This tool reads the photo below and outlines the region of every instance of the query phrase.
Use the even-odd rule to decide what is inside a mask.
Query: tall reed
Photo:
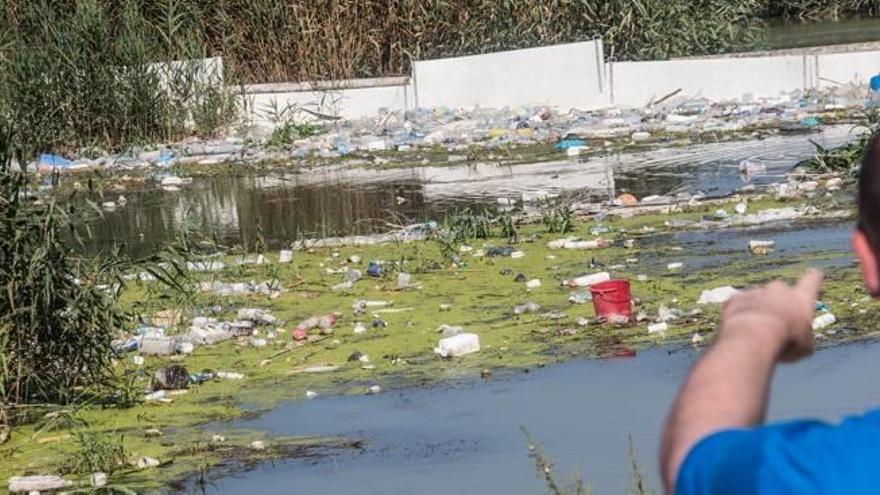
[[[233,116],[231,97],[220,83],[219,67],[195,63],[162,63],[198,59],[207,55],[196,20],[175,0],[156,2],[156,11],[147,16],[137,1],[104,2],[97,0],[61,1],[29,0],[25,2],[5,2],[0,14],[0,117],[12,124],[26,149],[63,151],[70,147],[94,146],[115,149],[135,144],[172,140],[196,133],[209,135],[217,133]]]
[[[28,192],[28,177],[17,170],[16,161],[23,159],[24,153],[15,147],[9,126],[0,124],[0,417],[10,418],[4,409],[21,403],[53,401],[68,402],[76,400],[79,387],[103,382],[111,377],[111,339],[127,320],[116,304],[116,288],[120,287],[119,268],[113,258],[82,259],[74,256],[63,234],[76,226],[74,221],[78,213],[73,206],[62,207],[51,198],[35,199]]]

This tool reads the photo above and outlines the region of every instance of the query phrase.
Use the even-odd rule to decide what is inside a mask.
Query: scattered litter
[[[767,172],[767,168],[764,164],[748,160],[742,160],[739,165],[739,170],[742,175],[747,176],[752,176],[764,174]]]
[[[682,311],[675,308],[669,308],[663,305],[658,308],[658,315],[656,321],[659,322],[668,322],[673,321],[678,319],[683,315]]]
[[[749,243],[749,250],[753,255],[757,255],[761,256],[766,255],[774,251],[775,245],[775,241],[751,240]]]
[[[698,304],[722,304],[740,292],[739,290],[731,286],[726,286],[708,290],[704,290],[699,297]]]
[[[322,373],[333,372],[339,369],[337,366],[324,365],[322,366],[309,366],[302,369],[301,372],[306,373]]]
[[[265,443],[262,441],[253,441],[250,445],[251,450],[258,451],[264,451],[266,448]]]
[[[638,131],[633,133],[631,137],[633,142],[639,143],[644,142],[650,140],[652,136],[649,132],[642,131]]]
[[[630,206],[638,204],[638,199],[633,195],[629,193],[620,194],[616,199],[614,203],[620,206]]]
[[[665,322],[661,322],[659,323],[655,323],[648,326],[648,332],[652,334],[657,333],[665,333],[668,329],[668,324]]]
[[[748,211],[748,207],[746,203],[742,202],[740,202],[735,205],[734,209],[736,213],[741,215],[744,214]]]
[[[358,361],[363,363],[367,363],[370,361],[368,355],[360,351],[357,350],[348,356],[347,361],[352,362]]]
[[[698,333],[694,332],[692,336],[691,341],[692,345],[697,345],[701,344],[704,340],[702,336]]]
[[[485,250],[486,256],[491,257],[509,257],[516,251],[514,247],[508,246],[502,246],[500,247],[490,247]]]
[[[279,263],[282,264],[290,263],[292,261],[293,257],[293,251],[291,250],[281,250],[279,253]]]
[[[571,148],[583,148],[587,146],[587,144],[584,140],[578,139],[565,139],[555,144],[554,148],[558,150],[567,150]]]
[[[837,320],[835,315],[831,313],[825,313],[815,318],[812,323],[812,329],[815,331],[823,329],[834,324]]]
[[[526,284],[527,289],[533,289],[537,288],[541,286],[541,281],[538,279],[531,279],[533,280],[529,280]]]
[[[293,335],[295,340],[303,340],[307,337],[310,330],[319,329],[322,334],[328,334],[332,333],[332,327],[336,324],[337,318],[335,314],[331,313],[320,317],[314,316],[300,322],[293,330]]]
[[[457,357],[480,351],[479,337],[475,334],[471,333],[463,333],[440,340],[437,348],[433,351],[442,357]]]
[[[532,313],[536,312],[540,310],[540,306],[536,303],[532,302],[527,303],[515,306],[513,310],[514,314],[521,315],[527,313]]]
[[[573,304],[585,304],[592,301],[592,295],[588,290],[583,292],[573,292],[569,294],[568,301]]]
[[[144,400],[148,402],[156,401],[160,401],[166,398],[165,390],[157,390],[157,391],[149,393],[144,396]]]
[[[463,328],[459,326],[451,326],[446,324],[442,324],[435,330],[442,335],[441,336],[445,338],[454,336],[463,333]]]
[[[50,492],[60,490],[71,486],[72,482],[65,480],[59,476],[51,475],[35,475],[31,476],[14,476],[9,478],[8,483],[8,490],[12,493],[31,493]]]
[[[217,378],[233,380],[239,380],[244,379],[245,375],[241,373],[235,372],[219,371],[214,374]]]
[[[307,390],[305,394],[305,397],[308,399],[312,399],[316,397],[317,397],[318,394],[316,392],[309,390]]]
[[[96,472],[91,474],[90,479],[90,486],[94,488],[100,488],[104,487],[107,483],[108,478],[106,473],[100,472]]]
[[[595,274],[587,275],[568,280],[564,280],[562,284],[571,288],[580,287],[589,287],[593,285],[611,280],[611,275],[607,272],[600,272]]]
[[[369,261],[367,269],[367,275],[371,277],[377,278],[382,276],[382,267],[380,263],[376,261]]]
[[[154,373],[152,383],[152,391],[165,390],[172,390],[183,389],[187,387],[189,383],[189,372],[182,366],[175,365],[159,368]]]
[[[683,263],[679,262],[675,262],[667,264],[667,269],[670,271],[675,271],[679,270],[684,267]]]
[[[379,385],[372,385],[372,386],[368,388],[367,393],[369,395],[373,395],[381,393],[382,389]]]
[[[160,462],[156,459],[149,457],[143,456],[138,459],[137,464],[138,468],[142,470],[159,466]]]
[[[553,249],[585,250],[608,248],[611,244],[610,242],[602,239],[597,239],[585,241],[577,238],[568,238],[551,241],[547,244],[548,248]]]

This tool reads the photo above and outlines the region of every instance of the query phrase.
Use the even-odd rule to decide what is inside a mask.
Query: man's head
[[[852,243],[855,254],[860,263],[864,282],[869,294],[875,297],[880,296],[880,131],[871,136],[863,155],[859,178],[857,198],[858,206],[858,224],[852,236]]]

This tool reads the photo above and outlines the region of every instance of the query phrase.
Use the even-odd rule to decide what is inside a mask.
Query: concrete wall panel
[[[415,62],[413,69],[417,106],[429,108],[443,106],[451,108],[479,107],[496,108],[530,105],[547,105],[568,109],[572,108],[587,109],[600,108],[607,105],[608,99],[603,87],[602,68],[602,49],[600,40],[480,55]]]

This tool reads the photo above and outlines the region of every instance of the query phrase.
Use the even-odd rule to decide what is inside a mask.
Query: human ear
[[[869,294],[873,297],[880,297],[880,268],[876,254],[869,240],[865,234],[861,229],[856,229],[853,233],[851,238],[853,251],[859,262],[861,269],[863,281]]]

